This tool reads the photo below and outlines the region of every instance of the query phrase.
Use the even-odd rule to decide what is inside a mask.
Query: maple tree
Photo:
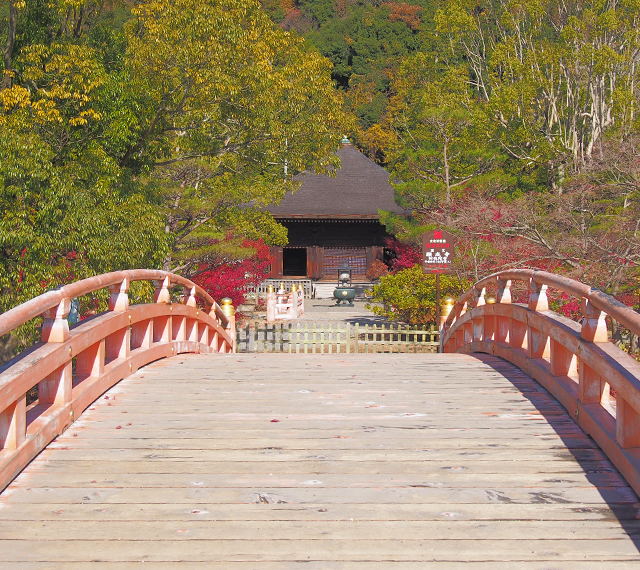
[[[220,257],[215,263],[208,263],[205,270],[193,277],[194,281],[203,287],[214,299],[231,298],[235,307],[244,303],[248,287],[259,284],[268,276],[273,259],[269,248],[263,240],[254,241],[244,239],[242,243],[243,252],[237,252],[233,259]]]

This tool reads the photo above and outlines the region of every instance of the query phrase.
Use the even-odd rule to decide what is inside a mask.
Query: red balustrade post
[[[585,404],[608,404],[610,397],[610,388],[608,383],[604,380],[600,374],[580,360],[579,363],[579,400]]]
[[[497,342],[506,343],[510,343],[510,318],[505,316],[498,315],[496,316],[495,339]],[[511,304],[512,300],[510,289],[511,287],[511,280],[504,280],[497,278],[498,288],[496,296],[496,300],[498,304]]]
[[[226,331],[231,341],[231,346],[227,346],[227,350],[224,351],[236,353],[236,324],[235,309],[232,304],[232,301],[229,297],[221,300],[223,311],[228,320]]]
[[[215,352],[219,352],[219,335],[216,329],[206,326],[206,338],[203,334],[203,343],[208,345]],[[219,325],[220,323],[220,319],[217,314],[216,310],[218,306],[215,302],[208,308],[208,313],[211,318]]]
[[[625,400],[618,395],[617,399],[616,414],[616,440],[622,448],[631,448],[640,447],[640,414]]]
[[[579,400],[586,404],[595,403],[608,404],[610,397],[610,389],[609,385],[598,372],[579,361]],[[582,298],[582,308],[584,316],[581,329],[581,338],[588,342],[599,342],[604,343],[608,342],[608,335],[606,323],[606,314],[594,307],[588,299]],[[627,440],[621,420],[621,425],[616,430],[621,431],[620,438]],[[635,413],[633,409],[629,409],[626,414],[627,418]],[[618,403],[618,410],[622,409],[623,417],[625,413],[624,406]]]
[[[155,288],[154,301],[157,303],[166,304],[170,304],[171,300],[169,288],[170,284],[170,277],[168,276],[161,280],[154,281]]]
[[[528,306],[530,310],[534,310],[540,312],[549,310],[549,307],[547,293],[547,285],[544,284],[540,285],[535,282],[532,277],[529,281],[530,294],[528,301]]]
[[[44,312],[44,320],[41,331],[41,336],[42,342],[49,343],[62,343],[69,339],[69,327],[67,317],[70,311],[70,298],[65,298],[55,307]]]
[[[38,399],[40,404],[48,404],[63,405],[71,401],[72,391],[72,353],[70,346],[68,362],[56,370],[38,383]],[[43,313],[45,318],[42,327],[42,341],[48,343],[62,343],[69,339],[69,327],[67,319],[70,309],[70,299],[65,298],[55,307]]]
[[[503,280],[499,277],[498,280],[497,303],[502,304],[510,304],[512,301],[511,293],[510,289],[512,284],[511,280]]]
[[[582,306],[584,317],[581,329],[581,338],[589,342],[600,343],[604,343],[608,342],[608,335],[606,321],[606,314],[595,307],[592,304],[588,299],[582,299]]]
[[[191,287],[183,287],[184,301],[185,305],[193,307],[197,307],[196,291],[196,287],[195,286]]]
[[[477,317],[472,320],[472,327],[471,331],[472,341],[481,341],[484,337],[484,317]],[[486,305],[485,298],[486,291],[485,287],[480,290],[474,287],[473,291],[474,297],[474,302],[473,300],[474,307],[480,307]]]
[[[11,450],[15,450],[26,441],[26,396],[23,396],[13,403],[10,406],[0,413],[0,449]]]
[[[527,348],[529,358],[550,358],[550,341],[547,335],[529,325],[528,328],[528,344]],[[537,284],[532,277],[529,281],[530,295],[528,301],[528,309],[540,312],[549,310],[547,291],[547,285],[541,284]]]
[[[172,321],[171,316],[166,316],[156,317],[153,321],[153,342],[172,342]],[[159,304],[171,304],[171,298],[169,289],[170,283],[170,277],[168,276],[163,279],[154,281],[155,290],[154,297],[155,302]]]
[[[129,308],[129,300],[128,291],[130,287],[129,279],[125,278],[119,285],[113,285],[109,287],[110,295],[108,307],[110,311],[121,312],[127,311]]]
[[[559,342],[551,338],[550,347],[550,363],[552,376],[564,376],[575,377],[578,375],[577,364],[577,356]]]

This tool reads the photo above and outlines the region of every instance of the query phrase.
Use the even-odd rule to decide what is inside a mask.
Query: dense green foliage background
[[[563,272],[619,296],[632,306],[638,303],[640,248],[640,158],[639,147],[640,0],[595,0],[568,3],[555,0],[247,0],[137,0],[0,0],[0,43],[3,47],[2,88],[0,92],[0,216],[0,311],[67,280],[119,267],[158,266],[192,275],[251,254],[241,243],[263,237],[268,244],[286,244],[286,233],[263,209],[293,187],[292,175],[306,169],[324,172],[336,164],[332,153],[343,134],[391,172],[398,202],[414,211],[411,221],[384,214],[386,227],[408,246],[416,245],[423,230],[441,227],[458,235],[457,279],[471,281],[504,266],[528,266]]]
[[[0,105],[0,312],[65,282],[101,272],[132,267],[162,267],[191,277],[221,264],[251,255],[255,251],[242,245],[249,239],[286,244],[286,232],[263,209],[293,188],[293,175],[308,168],[323,173],[337,164],[334,152],[350,122],[331,80],[331,64],[296,34],[276,28],[256,0],[181,0],[128,2],[83,0],[1,0],[3,60]]]

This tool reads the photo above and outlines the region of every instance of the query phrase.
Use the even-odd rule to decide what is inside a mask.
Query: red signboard
[[[422,263],[423,273],[428,274],[439,274],[446,273],[451,269],[454,255],[454,244],[455,240],[454,236],[445,231],[439,230],[435,230],[423,235],[422,250]]]

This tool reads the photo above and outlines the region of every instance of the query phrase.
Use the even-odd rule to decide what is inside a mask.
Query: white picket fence
[[[413,327],[390,325],[365,325],[345,323],[317,323],[300,321],[302,322],[284,322],[269,324],[252,324],[237,329],[236,346],[239,353],[346,353],[418,353],[437,352],[439,347],[439,331],[433,326],[428,329]]]

